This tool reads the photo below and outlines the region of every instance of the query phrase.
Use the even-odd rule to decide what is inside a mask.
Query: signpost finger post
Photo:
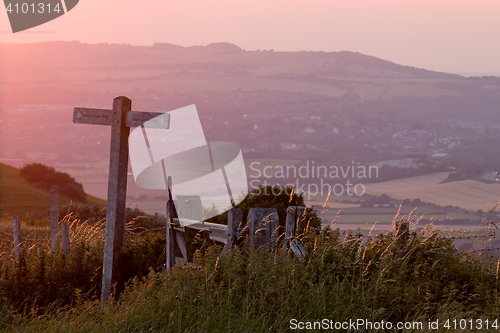
[[[168,114],[152,112],[145,112],[131,111],[131,99],[121,96],[113,99],[113,110],[102,109],[74,108],[73,117],[73,122],[86,124],[105,125],[111,126],[110,164],[109,169],[105,244],[103,262],[103,271],[101,297],[102,307],[114,288],[115,297],[121,286],[120,265],[125,234],[125,213],[127,178],[129,150],[128,139],[131,127],[138,127],[147,121],[160,116],[159,121],[149,125],[155,128],[169,129]]]

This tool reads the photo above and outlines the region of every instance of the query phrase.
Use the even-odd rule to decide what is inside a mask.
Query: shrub
[[[80,202],[85,203],[87,199],[87,197],[82,184],[77,182],[72,176],[64,172],[57,171],[52,167],[44,165],[40,163],[29,163],[31,164],[26,164],[21,167],[20,172],[21,176],[29,182],[39,188],[49,190],[51,185],[57,185],[60,194],[70,197],[70,198]]]
[[[236,207],[242,210],[244,221],[251,207],[252,208],[276,208],[281,225],[285,225],[286,215],[286,209],[290,206],[305,206],[303,194],[293,193],[292,187],[284,187],[280,185],[271,186],[260,186],[249,193],[244,200],[239,203]],[[308,207],[306,210],[306,219],[310,226],[318,228],[321,224],[321,219],[317,216],[316,211]],[[225,212],[208,220],[211,222],[222,224],[227,224],[227,212]]]

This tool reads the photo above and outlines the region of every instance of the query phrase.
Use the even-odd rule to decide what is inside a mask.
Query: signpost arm
[[[126,196],[128,161],[128,140],[130,128],[126,126],[125,122],[127,114],[131,109],[131,100],[126,97],[116,97],[113,102],[113,111],[111,129],[111,140],[107,206],[105,243],[103,263],[102,292],[101,290],[101,304],[105,304],[106,300],[110,295],[113,287],[116,288],[120,278],[120,262],[125,232],[125,212]]]

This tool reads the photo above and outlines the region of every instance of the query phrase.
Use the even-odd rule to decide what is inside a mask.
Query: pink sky
[[[239,1],[229,0],[152,0],[148,1],[116,0],[80,0],[79,4],[70,12],[55,20],[24,32],[12,34],[6,12],[0,13],[0,42],[37,42],[51,40],[75,40],[91,43],[128,43],[138,45],[151,45],[156,42],[165,42],[187,46],[207,44],[213,42],[231,42],[247,50],[272,49],[276,51],[318,50],[327,51],[349,50],[375,56],[401,64],[434,70],[461,73],[500,73],[500,0],[463,1],[465,0],[347,0],[343,1],[327,0],[296,1],[270,0]]]

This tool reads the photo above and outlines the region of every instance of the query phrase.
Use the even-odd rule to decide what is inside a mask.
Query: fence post
[[[51,250],[54,254],[57,250],[57,245],[58,223],[58,219],[59,215],[58,206],[58,185],[51,185],[51,196],[50,217],[51,239]]]
[[[301,234],[305,232],[306,224],[307,222],[305,218],[305,207],[303,206],[297,206],[296,213],[296,233],[298,233],[300,232]]]
[[[16,261],[19,257],[20,245],[20,237],[21,239],[20,232],[20,217],[18,216],[14,216],[13,219],[13,224],[14,250],[14,254]]]
[[[66,258],[70,257],[69,256],[70,250],[69,228],[69,223],[67,222],[65,222],[61,224],[62,230],[62,244],[63,252]]]
[[[171,243],[173,242],[172,237],[173,239],[172,235],[170,223],[170,216],[171,212],[170,209],[171,205],[170,204],[170,200],[168,200],[166,204],[166,256],[166,269],[167,269],[172,267],[171,258]]]
[[[404,257],[409,237],[409,221],[407,220],[400,220],[396,222],[396,244],[398,255],[397,253],[398,259]]]
[[[305,207],[301,206],[289,206],[287,209],[286,225],[285,232],[284,240],[283,249],[286,250],[290,248],[290,242],[292,238],[296,236],[298,230],[300,225],[300,219],[304,212]]]
[[[235,246],[238,236],[238,228],[241,224],[242,220],[242,211],[237,208],[233,208],[228,211],[227,234],[227,242],[223,250],[224,255],[234,244]]]
[[[174,250],[174,245],[175,239],[173,226],[173,222],[174,208],[172,194],[171,190],[172,186],[172,181],[171,176],[168,176],[167,181],[168,187],[169,199],[166,206],[166,269],[173,267],[175,265]]]
[[[270,220],[267,225],[266,228],[266,235],[271,246],[271,249],[277,249],[280,230],[279,218],[278,217],[277,212],[273,215],[269,216]]]
[[[198,195],[176,195],[176,200],[174,200],[174,205],[176,208],[178,216],[184,218],[201,221],[203,218],[203,208],[202,204],[201,199]]]
[[[276,208],[251,208],[248,213],[247,222],[250,234],[250,248],[253,249],[261,247],[271,242],[271,247],[275,249],[279,225],[279,220]]]
[[[242,221],[242,211],[237,208],[233,208],[228,211],[228,221],[227,225],[228,231],[228,245],[230,240],[232,245],[233,244],[234,244],[238,237],[238,233],[237,228],[241,225]]]
[[[288,251],[290,244],[289,245],[291,238],[295,236],[296,234],[297,221],[296,216],[296,206],[289,206],[287,209],[286,223],[285,230],[283,249]]]

